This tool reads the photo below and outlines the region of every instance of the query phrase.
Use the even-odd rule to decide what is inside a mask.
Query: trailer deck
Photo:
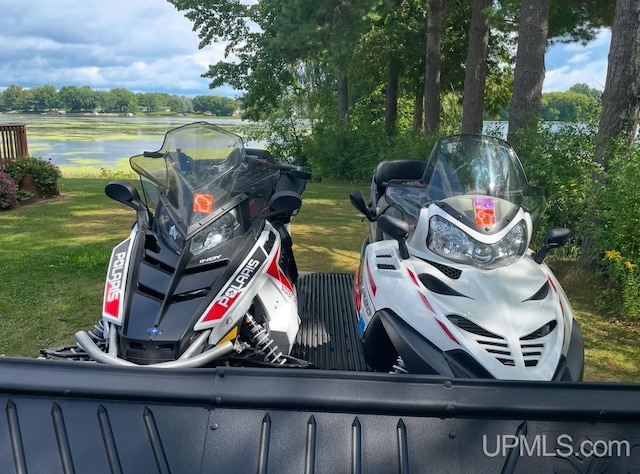
[[[365,362],[357,328],[356,312],[352,297],[353,275],[344,273],[302,273],[297,282],[298,301],[298,309],[301,320],[300,330],[292,351],[292,356],[312,362],[316,368],[331,370],[370,371]]]

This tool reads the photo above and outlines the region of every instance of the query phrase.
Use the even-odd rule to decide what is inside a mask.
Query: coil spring
[[[398,356],[397,359],[396,364],[392,365],[392,370],[388,373],[397,374],[407,374],[409,373],[401,356]]]
[[[276,364],[283,364],[286,362],[286,358],[274,343],[273,339],[270,338],[265,328],[260,324],[250,315],[246,314],[244,320],[250,330],[251,342],[255,345],[257,349],[265,353],[265,357],[264,360]]]
[[[98,342],[103,342],[105,341],[104,334],[104,323],[102,319],[100,319],[94,326],[92,330],[88,331],[89,336],[95,341]]]

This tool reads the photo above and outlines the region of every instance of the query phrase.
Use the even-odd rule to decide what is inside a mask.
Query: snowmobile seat
[[[390,206],[387,202],[384,195],[389,182],[394,179],[415,180],[420,180],[423,176],[427,163],[426,161],[414,159],[399,159],[381,162],[377,167],[373,177],[371,193],[371,200],[377,215],[388,214],[401,219],[404,217],[400,211]],[[377,229],[376,234],[376,240],[380,240],[384,238],[381,229]]]
[[[398,159],[396,160],[390,160],[379,163],[373,177],[375,196],[376,201],[383,195],[389,182],[394,179],[411,179],[420,180],[423,176],[427,162],[422,160],[414,159]]]
[[[271,163],[275,163],[276,162],[275,158],[271,155],[269,151],[262,149],[250,148],[246,148],[245,153],[251,158],[257,159]]]

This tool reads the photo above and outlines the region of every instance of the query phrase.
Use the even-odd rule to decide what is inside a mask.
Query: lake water
[[[172,128],[196,121],[202,120],[219,125],[244,137],[251,124],[236,118],[227,118],[205,117],[203,119],[187,117],[112,116],[98,115],[51,115],[29,114],[0,114],[0,124],[16,123],[26,124],[29,151],[31,155],[50,159],[61,168],[65,176],[95,174],[102,169],[113,171],[129,171],[128,158],[146,151],[155,151],[161,147],[165,133]],[[485,130],[497,130],[506,135],[506,122],[485,122]],[[264,147],[263,143],[247,141],[245,145],[249,147]]]
[[[0,124],[26,124],[29,155],[50,159],[63,170],[64,175],[82,174],[88,172],[96,172],[103,168],[114,171],[119,170],[129,170],[128,158],[146,151],[155,151],[161,147],[165,133],[172,128],[197,121],[202,119],[187,117],[156,117],[138,116],[66,115],[12,114],[0,114]],[[238,119],[228,118],[205,117],[204,120],[244,136],[249,124]],[[259,147],[260,143],[247,141],[246,146]]]

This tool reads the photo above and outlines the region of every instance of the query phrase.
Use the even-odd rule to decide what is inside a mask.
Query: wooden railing
[[[4,170],[11,160],[20,157],[28,156],[28,147],[27,140],[26,125],[22,124],[2,124],[0,127],[0,170]]]

